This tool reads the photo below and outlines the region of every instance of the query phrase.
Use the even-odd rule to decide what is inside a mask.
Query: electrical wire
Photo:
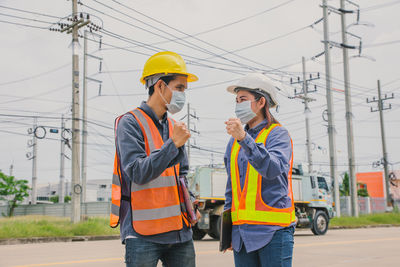
[[[176,42],[180,44],[199,51],[205,53],[214,55],[215,57],[219,57],[223,59],[234,63],[250,69],[254,71],[258,69],[255,69],[255,68],[223,57],[210,51],[193,44],[189,42],[185,41],[185,43],[182,43]],[[159,31],[163,32],[169,35],[176,37],[176,36],[170,33],[161,30],[157,27],[155,27],[149,24],[131,16],[112,7],[104,4],[96,0],[92,0],[95,2],[113,10],[130,18],[140,22]],[[145,16],[155,21],[186,35],[189,35],[185,33],[168,25],[164,23],[139,12],[144,16]],[[131,24],[127,23],[136,28],[140,28],[140,29],[150,33],[156,35],[165,39],[170,40],[169,38],[153,32],[142,28]],[[228,51],[226,50],[221,48],[197,38],[194,38],[197,40],[224,51]],[[138,12],[138,11],[120,3],[119,4],[126,8],[135,12]],[[110,16],[108,15],[103,12],[104,15]],[[123,21],[121,22],[125,23],[127,22]],[[116,19],[120,21],[122,20],[118,19]],[[202,59],[200,60],[204,60],[206,59]],[[84,6],[88,7],[87,5]],[[195,48],[192,47],[195,46]]]
[[[398,4],[400,4],[400,1],[396,0],[398,1],[395,1],[388,3],[376,5],[364,8],[363,7],[360,11],[364,12],[362,13],[368,12],[374,10],[391,6]]]
[[[25,20],[36,22],[48,24],[53,24],[53,22],[51,22],[40,20],[35,19],[31,18],[17,16],[8,14],[0,13],[1,16],[5,16],[9,17],[14,18]]]
[[[31,14],[42,16],[43,16],[51,18],[61,19],[61,17],[53,16],[54,15],[45,14],[37,12],[24,10],[11,7],[7,7],[7,6],[0,5],[0,9],[1,8],[17,11]]]
[[[26,24],[18,23],[7,21],[0,20],[0,23],[12,24],[13,25],[21,26],[33,28],[40,29],[48,29],[50,28],[39,26],[30,25]]]
[[[228,54],[232,54],[238,57],[269,68],[273,68],[264,64],[255,61],[236,54],[234,52],[226,50],[211,43],[190,35],[182,31],[163,22],[145,14],[144,13],[137,10],[119,2],[120,1],[112,0],[114,2],[118,4],[127,9],[139,14],[160,24],[176,31],[187,36],[194,38],[194,39],[210,46],[216,48],[225,52]],[[255,70],[254,67],[247,66],[235,61],[222,57],[226,54],[216,54],[207,50],[204,52],[211,53],[214,57],[218,57],[222,59],[227,60],[236,64],[245,66],[246,67],[250,69]],[[155,27],[135,18],[131,18],[139,21],[157,30],[162,31]],[[95,0],[91,0],[98,3],[100,2],[96,0]],[[193,45],[193,43],[185,42],[192,45]],[[196,47],[200,48],[199,46],[195,45]],[[177,36],[170,34],[175,37]],[[123,12],[118,11],[121,13]]]
[[[394,40],[392,41],[391,41],[379,43],[367,45],[364,45],[363,48],[366,49],[370,48],[383,46],[390,45],[398,43],[400,43],[400,40]]]
[[[2,83],[0,83],[0,86],[8,85],[16,83],[23,82],[29,80],[30,80],[43,76],[53,73],[66,67],[71,65],[71,62],[62,65],[53,69],[37,74],[23,78],[16,80],[6,82]]]

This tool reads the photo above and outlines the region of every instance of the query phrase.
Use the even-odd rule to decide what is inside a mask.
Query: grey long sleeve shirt
[[[154,151],[148,155],[146,154],[144,136],[138,123],[133,115],[129,113],[125,114],[120,120],[117,129],[117,147],[121,163],[121,170],[123,178],[122,189],[122,194],[129,196],[130,188],[129,188],[131,180],[137,184],[145,184],[156,178],[169,167],[180,163],[180,176],[186,176],[188,172],[188,162],[184,147],[177,148],[169,136],[167,114],[166,112],[160,121],[151,108],[143,101],[140,107],[154,122],[161,135],[164,142],[163,146],[159,149]],[[132,226],[130,203],[126,201],[121,201],[121,215],[120,220],[121,224],[120,229],[121,240],[124,242],[127,237],[137,237],[145,239],[152,242],[164,244],[171,244],[185,242],[191,240],[192,236],[192,230],[184,225],[183,229],[179,231],[175,231],[149,236],[144,236],[135,232]]]

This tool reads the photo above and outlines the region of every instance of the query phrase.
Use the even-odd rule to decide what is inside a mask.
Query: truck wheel
[[[329,224],[329,219],[327,215],[324,211],[318,210],[316,213],[311,225],[311,230],[314,234],[315,235],[323,235],[327,232]]]
[[[197,224],[192,227],[193,235],[193,240],[201,240],[206,234],[206,232],[201,229],[197,228]]]
[[[221,220],[221,216],[212,216],[211,219],[211,223],[210,227],[209,236],[215,239],[218,239],[219,241],[220,236]]]

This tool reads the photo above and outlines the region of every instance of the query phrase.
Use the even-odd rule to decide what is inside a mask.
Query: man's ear
[[[163,86],[164,82],[160,79],[161,80],[158,80],[154,86],[155,91],[157,90],[161,93],[163,93]]]

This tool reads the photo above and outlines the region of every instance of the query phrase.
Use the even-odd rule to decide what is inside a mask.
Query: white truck
[[[303,172],[301,165],[293,166],[292,183],[297,223],[296,221],[296,227],[306,228],[310,228],[315,235],[323,235],[327,232],[330,219],[334,216],[332,196],[332,188],[324,176],[316,174],[311,175]],[[225,199],[224,195],[226,186],[227,176],[225,168],[197,167],[194,172],[188,176],[190,189],[199,199],[199,209],[202,215],[201,219],[193,228],[193,239],[200,240],[208,233],[212,238],[219,239],[220,233],[220,225]]]

